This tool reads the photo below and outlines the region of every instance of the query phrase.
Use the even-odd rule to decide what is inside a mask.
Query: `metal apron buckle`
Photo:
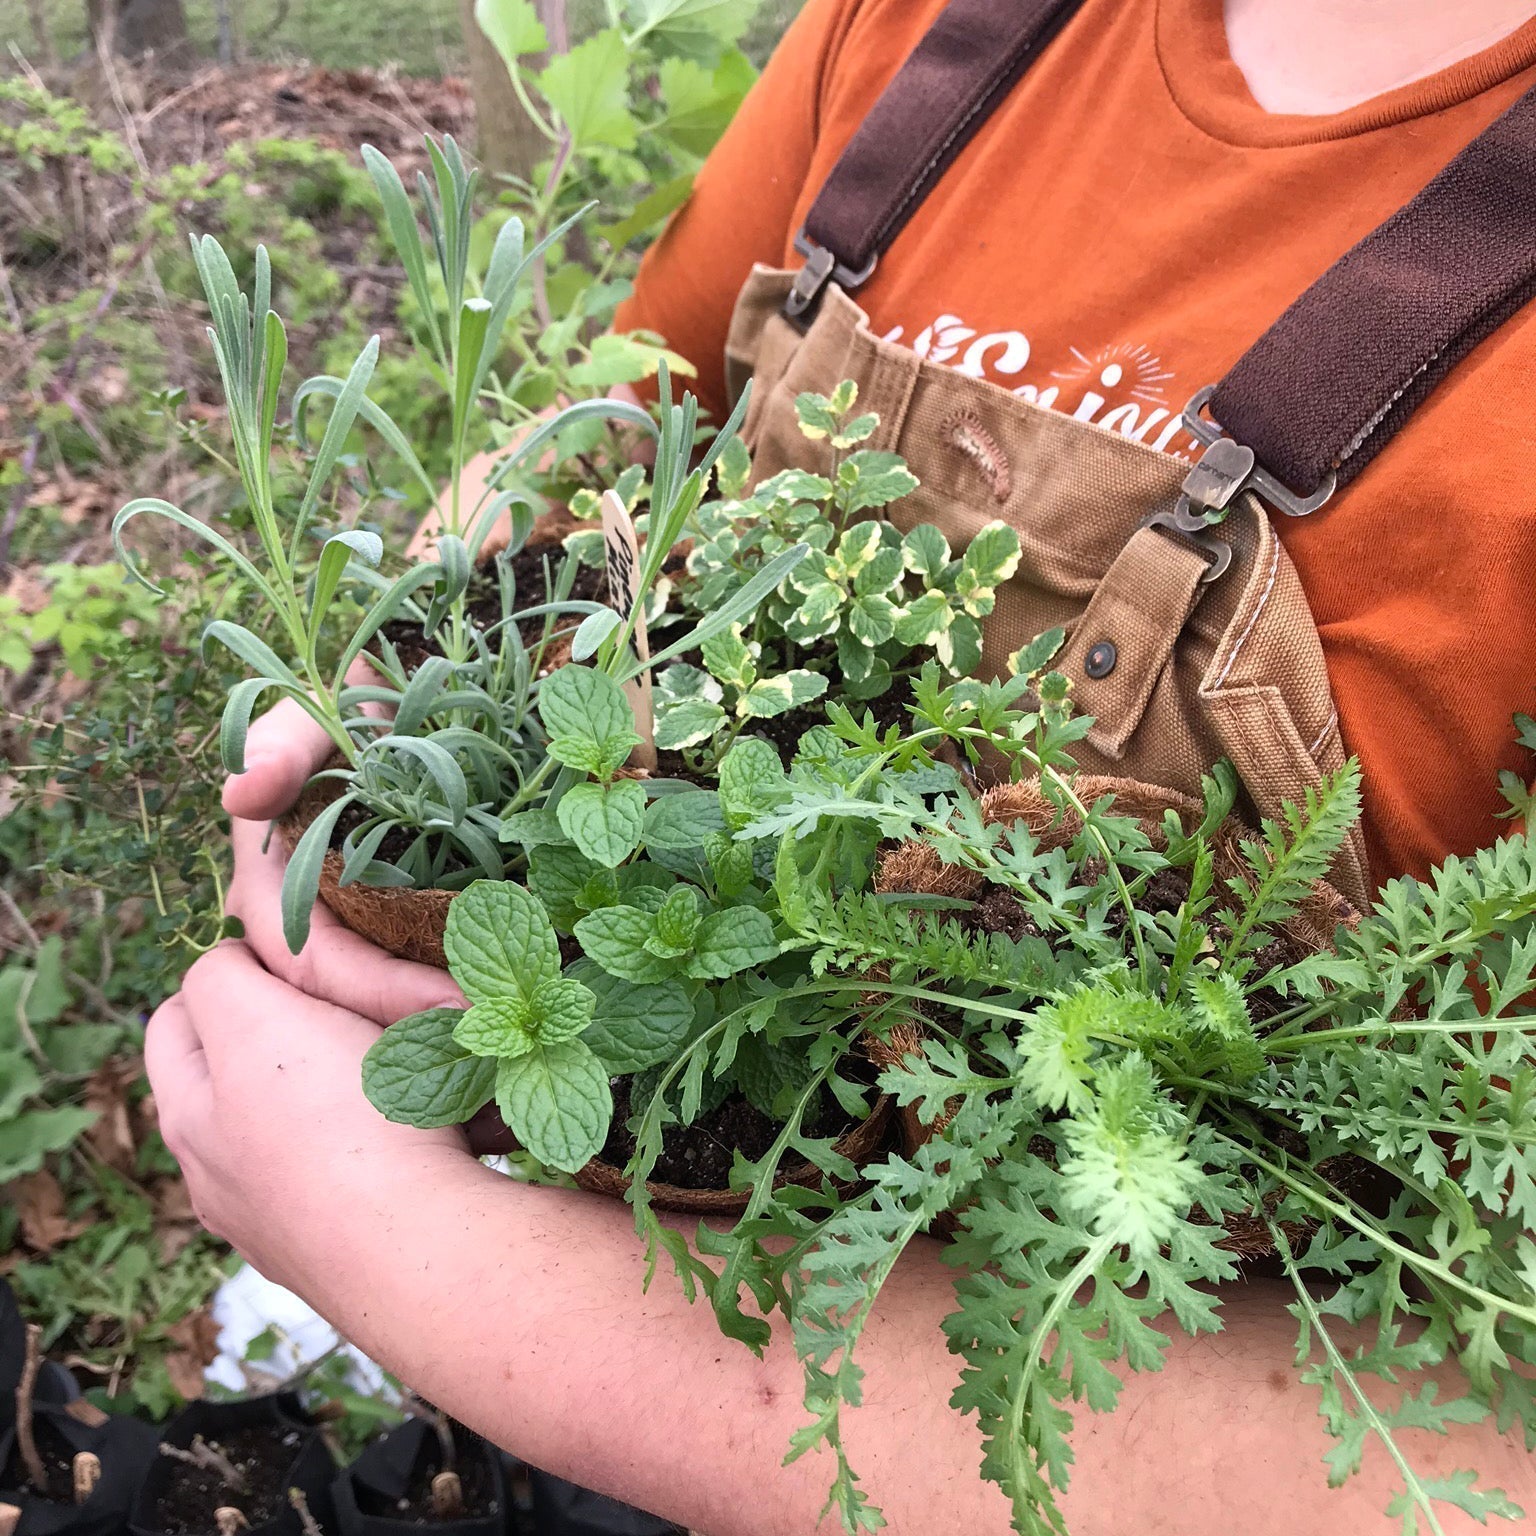
[[[1252,492],[1289,517],[1302,517],[1317,511],[1332,497],[1337,479],[1331,471],[1316,491],[1306,496],[1297,495],[1257,463],[1253,450],[1223,434],[1219,424],[1203,414],[1216,389],[1207,385],[1193,396],[1183,411],[1183,426],[1205,449],[1186,477],[1173,510],[1153,513],[1140,526],[1163,530],[1196,545],[1210,559],[1202,584],[1212,583],[1225,573],[1232,561],[1231,545],[1211,531],[1224,519],[1233,501],[1244,491]]]
[[[878,255],[873,255],[861,269],[853,270],[841,263],[831,251],[812,242],[803,228],[794,237],[794,249],[806,258],[805,263],[795,276],[793,286],[783,305],[784,316],[803,328],[829,282],[835,282],[846,291],[859,287],[872,275],[878,263]]]

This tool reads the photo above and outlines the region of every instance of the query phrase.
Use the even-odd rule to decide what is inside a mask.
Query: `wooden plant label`
[[[601,508],[609,602],[626,621],[638,603],[637,581],[641,554],[632,519],[620,497],[611,489],[602,497]],[[636,730],[643,740],[630,757],[632,766],[654,769],[657,763],[655,743],[651,672],[646,664],[643,671],[623,686],[635,716]],[[643,608],[638,610],[631,642],[632,655],[638,663],[648,664],[650,655]]]

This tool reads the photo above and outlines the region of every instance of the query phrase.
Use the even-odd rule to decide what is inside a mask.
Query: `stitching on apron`
[[[1315,758],[1317,753],[1338,724],[1339,719],[1336,707],[1330,715],[1321,732],[1308,749],[1309,754]]]
[[[1273,542],[1272,560],[1268,580],[1251,617],[1214,685],[1218,689],[1224,684],[1244,646],[1250,637],[1272,593],[1277,578],[1280,547],[1277,537]]]
[[[973,410],[965,409],[950,415],[940,426],[941,435],[978,467],[997,502],[1006,502],[1011,494],[1012,486],[1011,469],[1007,455]]]

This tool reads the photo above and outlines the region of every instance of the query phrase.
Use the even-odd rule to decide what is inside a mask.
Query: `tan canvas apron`
[[[844,377],[859,383],[859,407],[879,413],[880,431],[865,445],[902,454],[921,487],[890,510],[898,527],[933,522],[958,551],[984,524],[1001,517],[1019,534],[1023,558],[985,627],[983,675],[1003,675],[1009,654],[1040,631],[1063,624],[1069,641],[1054,665],[1072,681],[1075,706],[1096,720],[1088,740],[1073,750],[1080,767],[1198,796],[1201,774],[1223,755],[1233,762],[1259,814],[1272,816],[1345,761],[1319,638],[1295,571],[1255,497],[1246,492],[1219,531],[1232,550],[1232,564],[1218,580],[1206,582],[1213,561],[1199,545],[1143,522],[1155,511],[1172,512],[1190,466],[1143,444],[1030,403],[996,386],[921,359],[911,349],[875,337],[853,299],[831,287],[804,337],[780,313],[793,275],[759,268],[738,300],[728,350],[733,373],[752,372],[755,383],[745,434],[763,476],[791,464],[818,468],[818,447],[800,434],[793,400],[803,390],[827,392]],[[1341,891],[1357,903],[1367,896],[1363,841],[1357,836],[1336,876]]]
[[[799,433],[794,397],[852,379],[881,426],[867,446],[902,454],[921,487],[890,510],[898,527],[933,522],[958,550],[985,524],[1001,517],[1019,533],[1023,559],[986,626],[983,675],[1002,674],[1009,654],[1039,632],[1061,624],[1069,638],[1055,665],[1072,681],[1074,704],[1096,722],[1074,754],[1083,768],[1198,796],[1201,774],[1225,756],[1244,783],[1246,818],[1274,817],[1346,760],[1319,635],[1302,587],[1268,514],[1311,515],[1382,447],[1452,363],[1530,296],[1536,281],[1536,246],[1526,220],[1507,211],[1512,187],[1536,171],[1536,100],[1519,102],[1410,203],[1308,290],[1216,387],[1197,396],[1185,424],[1208,444],[1197,466],[1024,400],[1000,387],[935,364],[875,335],[852,296],[922,198],[1080,0],[952,0],[867,117],[820,192],[797,244],[808,260],[798,272],[757,268],[738,299],[727,344],[727,378],[734,392],[754,379],[745,433],[759,478],[790,465],[819,469],[826,449]],[[1373,889],[1358,829],[1332,875],[1349,900],[1364,905]],[[1215,528],[1201,514],[1225,510]]]

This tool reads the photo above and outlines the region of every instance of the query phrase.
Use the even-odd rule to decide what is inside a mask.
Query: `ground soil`
[[[672,1125],[663,1134],[663,1152],[651,1174],[651,1181],[689,1189],[712,1190],[727,1188],[736,1149],[751,1160],[766,1154],[782,1128],[739,1094],[732,1094],[713,1110],[700,1115],[690,1126]],[[612,1128],[599,1160],[621,1169],[634,1153],[636,1142],[626,1125],[631,1112],[628,1078],[612,1078],[614,1105]],[[805,1126],[806,1135],[828,1137],[847,1127],[847,1118],[830,1095],[824,1095],[821,1107]]]
[[[433,1510],[432,1481],[443,1468],[439,1447],[434,1438],[418,1461],[403,1497],[397,1500],[388,1499],[364,1484],[357,1484],[358,1507],[365,1515],[378,1516],[413,1525],[436,1525],[446,1521]],[[464,1509],[452,1520],[472,1520],[498,1515],[494,1481],[487,1449],[464,1434],[456,1434],[455,1440],[462,1450],[453,1469],[460,1476]]]
[[[151,1517],[156,1527],[170,1536],[200,1536],[215,1529],[214,1511],[228,1505],[239,1509],[253,1527],[272,1519],[288,1508],[288,1475],[305,1434],[299,1428],[274,1424],[237,1428],[208,1441],[228,1457],[247,1483],[244,1490],[231,1489],[215,1470],[170,1461],[171,1477],[155,1501]]]
[[[35,1488],[29,1477],[18,1446],[13,1442],[10,1456],[0,1474],[0,1487],[19,1491],[28,1489],[45,1498],[57,1500],[71,1500],[73,1493],[73,1450],[63,1436],[47,1420],[35,1420],[34,1425],[34,1440],[47,1477],[46,1487]]]

